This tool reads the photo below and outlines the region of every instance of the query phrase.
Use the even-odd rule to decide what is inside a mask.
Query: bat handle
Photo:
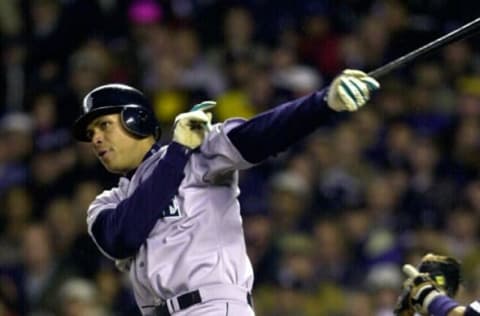
[[[382,77],[397,68],[403,65],[404,61],[399,59],[378,68],[372,71],[368,72],[368,76],[378,79]]]

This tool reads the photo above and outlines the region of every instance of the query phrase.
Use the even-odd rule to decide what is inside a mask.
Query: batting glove
[[[355,70],[347,69],[334,79],[329,89],[327,96],[327,102],[330,108],[336,111],[356,111],[366,103],[370,98],[371,92],[379,89],[380,85],[374,78],[359,70]]]
[[[415,315],[415,311],[411,305],[410,302],[410,295],[411,287],[412,286],[404,285],[401,293],[397,300],[396,304],[394,308],[394,315],[397,316],[413,316]]]
[[[207,100],[209,101],[204,101],[193,106],[190,111],[195,111],[200,110],[205,111],[210,109],[216,106],[216,102],[215,101]]]
[[[193,111],[179,114],[175,119],[174,123],[173,140],[178,143],[191,149],[195,149],[199,147],[203,141],[203,140],[211,125],[211,114],[204,112],[200,110]]]
[[[419,273],[417,269],[411,265],[407,264],[403,266],[403,270],[409,277],[404,285],[404,293],[408,293],[410,304],[414,310],[422,315],[429,315],[428,311],[429,307],[433,300],[439,296],[446,296],[445,292],[441,290],[432,278],[426,273]]]
[[[190,110],[190,112],[198,111],[202,111],[206,113],[208,115],[209,119],[206,126],[207,127],[207,131],[210,131],[211,129],[212,113],[206,111],[215,107],[218,104],[214,101],[208,100],[209,101],[204,101],[193,106]]]

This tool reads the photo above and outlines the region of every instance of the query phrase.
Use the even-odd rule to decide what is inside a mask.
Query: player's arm
[[[147,238],[157,221],[169,206],[177,191],[184,177],[184,169],[189,159],[193,149],[197,148],[203,141],[210,118],[204,112],[198,111],[194,113],[188,113],[176,119],[173,138],[173,142],[168,146],[165,156],[159,161],[152,174],[136,188],[135,192],[113,208],[103,209],[96,218],[91,229],[91,233],[98,246],[111,257],[117,259],[123,259],[134,255]]]
[[[278,106],[266,112],[262,113],[230,130],[227,135],[232,143],[247,161],[251,163],[258,163],[271,156],[283,151],[288,147],[321,126],[338,119],[338,111],[355,111],[362,106],[369,100],[371,92],[379,88],[379,83],[373,78],[360,71],[352,70],[346,70],[334,80],[329,88]]]
[[[397,302],[394,312],[395,315],[402,316],[407,316],[414,315],[416,311],[421,315],[446,316],[480,316],[480,302],[476,301],[466,306],[460,305],[454,298],[458,290],[461,281],[460,264],[458,261],[451,257],[432,254],[428,254],[423,257],[418,269],[409,264],[403,265],[403,271],[409,276],[403,286],[403,290]]]
[[[92,236],[99,247],[110,257],[117,259],[123,259],[134,255],[147,238],[157,221],[162,216],[162,212],[167,208],[174,197],[184,177],[184,168],[192,152],[178,143],[173,142],[169,145],[165,156],[158,163],[151,176],[149,177],[136,188],[135,192],[112,208],[103,209],[96,217],[90,231]]]
[[[443,292],[438,289],[431,288],[431,280],[422,284],[413,299],[415,310],[421,315],[444,316],[480,316],[480,302],[476,301],[466,306],[462,306],[456,301],[448,296]],[[413,292],[417,291],[414,287]]]
[[[460,306],[460,305],[451,310],[447,315],[448,316],[480,316],[480,301],[475,301],[467,306]],[[440,314],[431,314],[434,316],[443,316]]]
[[[461,306],[459,306],[455,308],[447,315],[450,316],[460,316],[469,315],[467,314],[465,314],[465,307]],[[480,315],[479,313],[475,314],[469,314],[471,315]]]

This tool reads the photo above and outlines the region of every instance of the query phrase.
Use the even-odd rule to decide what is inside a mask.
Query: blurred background
[[[163,143],[171,138],[170,124],[176,114],[207,98],[219,101],[213,117],[217,122],[233,116],[250,117],[285,101],[320,89],[345,67],[369,71],[478,17],[480,1],[444,0],[246,0],[242,1],[200,0],[1,0],[0,9],[0,316],[110,316],[139,315],[127,280],[96,248],[86,233],[86,208],[98,193],[117,183],[117,177],[106,173],[86,145],[73,142],[69,129],[80,111],[81,98],[91,89],[103,83],[120,82],[136,86],[147,93],[164,130]],[[453,44],[381,79],[382,88],[364,109],[320,130],[285,153],[241,174],[241,199],[248,252],[256,273],[254,292],[257,316],[390,316],[402,282],[401,265],[406,262],[416,263],[429,250],[458,257],[464,263],[464,287],[459,298],[462,303],[480,297],[480,220],[480,36]]]

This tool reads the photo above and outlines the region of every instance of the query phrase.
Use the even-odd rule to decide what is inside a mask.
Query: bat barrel
[[[461,40],[466,38],[476,33],[480,28],[480,17],[449,33],[427,44],[380,67],[368,73],[368,75],[375,78],[379,78],[417,58],[435,50],[445,46],[455,41]]]

